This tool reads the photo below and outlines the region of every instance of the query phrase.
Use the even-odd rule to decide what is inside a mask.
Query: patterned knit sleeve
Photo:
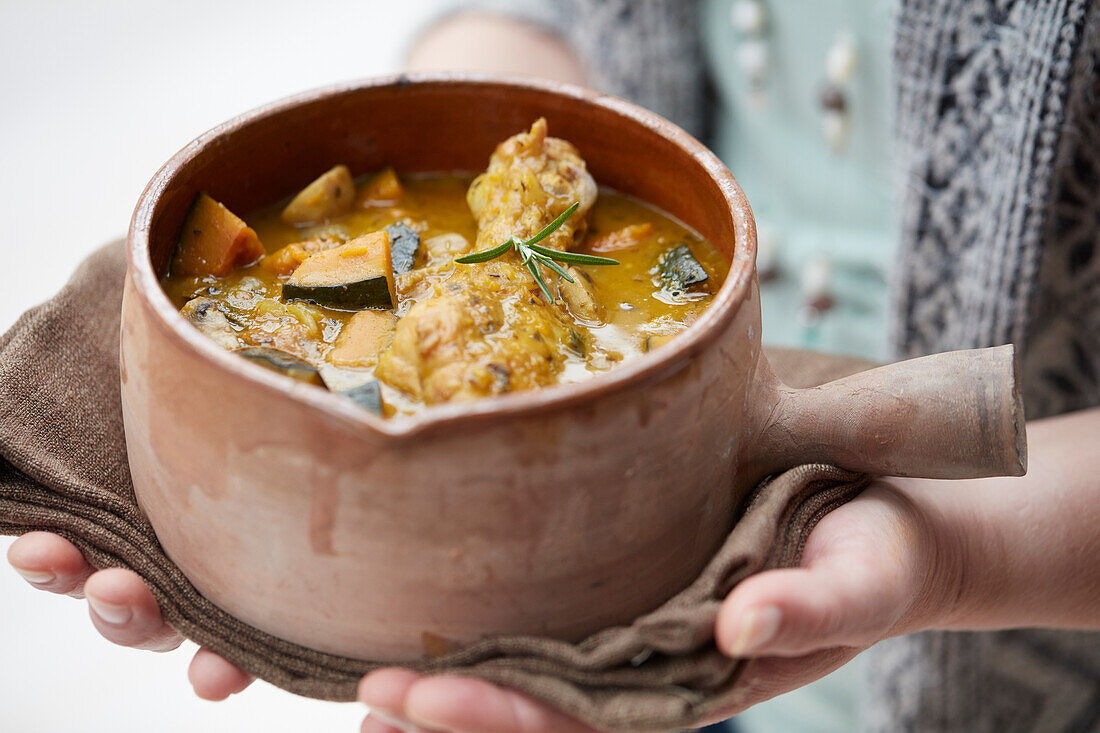
[[[563,38],[581,58],[589,75],[589,85],[598,90],[628,99],[673,121],[695,136],[705,138],[708,131],[710,100],[699,28],[700,2],[679,0],[469,0],[443,0],[435,19],[468,10],[481,10],[518,17],[535,23]]]
[[[1083,0],[1028,2],[1024,0],[901,0],[895,48],[900,169],[905,176],[901,203],[900,254],[894,336],[901,355],[1011,343],[1017,344],[1028,419],[1100,405],[1100,76],[1100,4]],[[867,733],[906,731],[1041,731],[1055,733],[1100,730],[1100,634],[1050,629],[1026,629],[994,632],[929,631],[887,640],[868,650],[863,732]]]
[[[905,177],[900,204],[900,262],[893,336],[901,356],[1014,342],[1019,351],[1027,414],[1030,419],[1100,404],[1100,158],[1100,5],[1082,0],[1048,3],[978,0],[960,5],[937,0],[902,0],[895,43],[898,108],[899,167]]]

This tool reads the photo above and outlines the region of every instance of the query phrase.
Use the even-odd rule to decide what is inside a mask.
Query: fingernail
[[[130,608],[126,606],[109,603],[89,596],[87,600],[94,611],[103,621],[109,624],[118,626],[127,623],[132,617],[132,613]]]
[[[34,571],[13,566],[17,573],[21,575],[24,579],[30,583],[38,585],[43,585],[48,584],[55,580],[55,575],[47,571]]]
[[[730,656],[737,657],[742,657],[750,655],[772,640],[777,634],[781,620],[781,613],[779,609],[773,606],[766,606],[761,608],[750,609],[743,616],[738,633],[727,651]]]
[[[424,729],[406,720],[389,715],[391,714],[384,713],[376,709],[371,709],[368,716],[374,718],[380,722],[408,733],[428,733]]]

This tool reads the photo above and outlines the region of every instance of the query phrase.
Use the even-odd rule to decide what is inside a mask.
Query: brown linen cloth
[[[119,314],[125,265],[123,245],[117,241],[92,254],[57,297],[23,315],[0,343],[0,533],[19,534],[34,530],[54,531],[75,543],[95,567],[127,567],[142,575],[159,603],[165,620],[191,640],[218,653],[258,677],[297,694],[332,700],[353,700],[359,677],[378,665],[314,651],[274,637],[238,621],[201,596],[165,554],[136,503],[128,469],[121,414],[118,363]],[[824,465],[804,465],[762,482],[747,500],[741,517],[715,558],[686,590],[631,625],[606,629],[576,644],[531,637],[490,638],[444,656],[427,658],[411,666],[423,672],[456,671],[520,689],[602,729],[663,730],[695,724],[737,696],[737,683],[748,662],[726,658],[714,647],[713,628],[720,601],[738,581],[760,570],[797,564],[806,537],[823,515],[857,495],[869,478]],[[798,352],[768,352],[778,371],[794,384],[814,384],[870,366],[858,360],[836,360]]]

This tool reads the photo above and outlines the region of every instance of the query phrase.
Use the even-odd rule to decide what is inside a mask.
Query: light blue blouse
[[[761,268],[775,277],[761,284],[765,342],[883,359],[887,358],[887,289],[896,246],[892,167],[892,97],[889,73],[893,3],[880,0],[704,0],[701,34],[719,100],[712,144],[744,188],[759,223]],[[834,65],[848,66],[844,82],[835,85],[846,110],[839,115],[822,104],[831,52]],[[830,143],[828,125],[844,139],[839,150]],[[831,305],[828,309],[813,309],[809,301]]]

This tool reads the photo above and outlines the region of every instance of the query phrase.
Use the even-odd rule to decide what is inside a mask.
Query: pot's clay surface
[[[138,498],[167,552],[205,596],[244,621],[286,639],[329,652],[379,660],[401,660],[492,633],[533,633],[573,640],[651,609],[690,582],[728,532],[743,491],[767,472],[805,460],[834,460],[852,468],[916,475],[951,476],[1022,472],[1022,416],[1014,389],[1011,348],[931,357],[933,364],[905,363],[812,390],[790,390],[777,382],[760,356],[760,314],[754,270],[755,230],[749,206],[729,171],[702,146],[670,123],[617,99],[560,85],[466,77],[424,77],[374,80],[305,94],[249,113],[198,138],[160,170],[140,200],[131,228],[122,338],[123,404],[132,474]],[[540,116],[547,117],[551,132],[576,144],[597,181],[651,202],[693,226],[733,261],[729,277],[711,308],[688,332],[652,355],[585,383],[428,410],[409,419],[384,421],[314,387],[292,382],[221,350],[179,317],[158,286],[184,215],[197,190],[205,190],[234,210],[249,211],[292,192],[334,163],[347,162],[355,176],[390,164],[402,172],[483,168],[494,145]]]

